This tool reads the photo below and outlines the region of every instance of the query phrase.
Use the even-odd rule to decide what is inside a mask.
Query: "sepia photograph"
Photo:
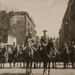
[[[75,0],[0,0],[0,75],[75,75],[75,25]]]

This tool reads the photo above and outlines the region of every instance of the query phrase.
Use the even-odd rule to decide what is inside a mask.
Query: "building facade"
[[[71,41],[75,41],[75,32],[74,34],[75,30],[75,0],[69,0],[67,8],[63,19],[62,22],[61,28],[59,32],[59,40],[60,44],[60,48],[61,50],[65,42],[66,43],[67,43],[70,48],[70,45]]]
[[[2,28],[0,27],[0,29],[7,30],[4,32],[3,30],[2,32],[0,31],[3,34],[4,33],[4,35],[1,35],[3,37],[1,39],[3,43],[9,42],[9,40],[10,38],[8,38],[9,36],[15,37],[15,38],[13,38],[14,41],[16,37],[16,40],[17,41],[16,44],[21,44],[21,42],[25,42],[25,38],[26,38],[26,36],[28,35],[28,30],[31,30],[32,32],[35,30],[35,27],[36,26],[32,18],[29,15],[27,12],[24,12],[24,11],[13,12],[13,11],[11,11],[8,13],[4,11],[3,12],[1,11],[1,14],[6,14],[4,15],[4,19],[3,18],[1,18],[1,23],[0,26],[3,26],[4,23],[4,27],[3,27]],[[6,29],[3,28],[6,27]],[[2,22],[3,19],[3,22]],[[8,35],[10,35],[8,36]],[[5,38],[5,37],[7,37]],[[5,23],[4,22],[5,22]],[[3,32],[3,33],[2,32]],[[6,34],[5,34],[6,33]],[[3,38],[4,37],[4,38]],[[12,40],[12,39],[11,40]]]

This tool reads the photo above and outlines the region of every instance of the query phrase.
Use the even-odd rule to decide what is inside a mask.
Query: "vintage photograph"
[[[0,0],[0,75],[75,75],[75,25],[75,0]]]

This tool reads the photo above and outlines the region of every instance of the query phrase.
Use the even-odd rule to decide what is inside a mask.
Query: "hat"
[[[32,33],[32,31],[29,31],[28,34],[31,35]]]
[[[47,30],[43,30],[43,32],[47,32]]]
[[[53,40],[51,36],[50,39],[51,42]]]

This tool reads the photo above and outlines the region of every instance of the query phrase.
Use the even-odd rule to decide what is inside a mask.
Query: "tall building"
[[[16,44],[20,44],[23,41],[24,43],[25,39],[28,34],[28,30],[31,30],[32,32],[34,32],[35,28],[36,25],[35,24],[32,18],[29,15],[27,12],[24,12],[24,11],[13,12],[13,11],[10,11],[9,13],[4,12],[6,13],[6,16],[4,16],[5,20],[3,22],[6,21],[7,22],[7,24],[6,23],[4,23],[4,26],[7,26],[7,29],[6,29],[7,31],[6,32],[7,32],[7,37],[9,35],[9,38],[6,38],[5,41],[4,40],[2,37],[3,41],[2,42],[5,42],[6,41],[7,42],[9,41],[10,36],[13,37],[13,40],[15,40],[16,39]],[[0,28],[5,30],[4,27]],[[3,14],[3,12],[1,11],[1,14]],[[4,33],[6,33],[4,32]],[[7,16],[7,17],[6,16]],[[6,17],[6,18],[5,18]],[[7,20],[6,19],[7,19]],[[2,22],[2,21],[1,21]],[[8,21],[8,22],[7,21]],[[2,25],[2,24],[1,25]]]
[[[67,8],[63,19],[62,22],[61,28],[59,32],[59,40],[60,44],[60,48],[61,50],[65,42],[69,45],[67,46],[70,46],[71,41],[75,41],[75,32],[74,34],[75,30],[75,0],[69,0]]]

